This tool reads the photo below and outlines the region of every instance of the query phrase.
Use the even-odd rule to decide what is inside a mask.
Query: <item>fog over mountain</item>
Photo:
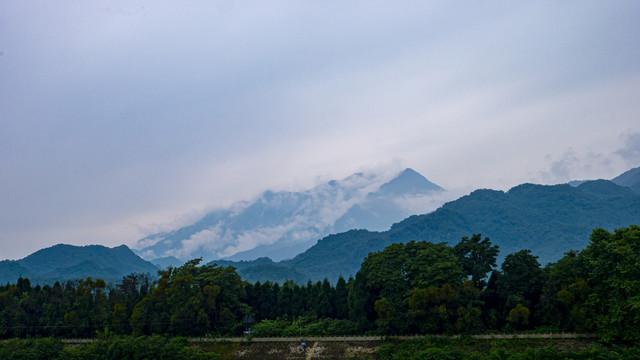
[[[171,256],[184,260],[200,256],[206,261],[223,258],[234,260],[248,260],[266,256],[276,261],[291,258],[315,244],[318,240],[332,233],[341,232],[351,229],[366,228],[372,230],[383,230],[410,215],[432,211],[453,196],[412,169],[406,169],[391,179],[383,175],[358,173],[341,180],[333,180],[301,192],[265,191],[256,200],[239,202],[228,208],[211,211],[194,223],[175,230],[151,235],[139,240],[135,247],[140,255],[148,259]]]

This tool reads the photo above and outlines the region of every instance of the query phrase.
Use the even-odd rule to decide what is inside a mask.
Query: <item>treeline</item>
[[[569,252],[557,262],[541,267],[536,257],[526,250],[507,255],[500,268],[496,269],[498,247],[478,234],[464,238],[453,247],[443,243],[413,242],[392,245],[365,258],[355,278],[341,279],[334,285],[326,281],[299,285],[289,281],[281,285],[269,282],[251,284],[243,281],[233,267],[199,266],[199,260],[192,260],[180,267],[159,271],[159,278],[153,282],[144,276],[130,275],[111,287],[101,280],[87,279],[34,287],[26,278],[0,288],[0,337],[93,337],[98,330],[123,335],[140,336],[158,334],[167,336],[240,335],[251,326],[253,336],[366,334],[443,334],[533,330],[598,333],[604,341],[640,341],[640,227],[633,225],[611,233],[601,229],[594,229],[586,250]]]

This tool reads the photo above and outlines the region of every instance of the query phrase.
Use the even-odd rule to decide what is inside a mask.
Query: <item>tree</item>
[[[416,242],[412,241],[405,244],[400,243],[392,244],[382,251],[369,254],[363,262],[354,282],[350,296],[350,313],[354,315],[351,320],[358,322],[359,329],[376,320],[381,331],[388,333],[406,333],[417,327],[425,330],[418,324],[422,320],[420,315],[428,311],[417,307],[424,303],[415,299],[411,314],[408,307],[413,296],[423,296],[420,292],[416,293],[418,288],[433,292],[443,288],[445,293],[456,292],[455,288],[459,287],[463,278],[463,270],[457,258],[450,247],[443,243]],[[441,310],[448,314],[448,309],[443,303],[439,303]],[[450,321],[447,314],[444,321]],[[428,301],[423,304],[434,305]]]
[[[589,244],[582,254],[585,258],[591,270],[588,276],[588,282],[593,291],[589,296],[587,302],[588,307],[594,312],[599,333],[604,341],[620,340],[631,341],[640,341],[640,226],[632,225],[626,228],[616,229],[613,234],[603,229],[596,229],[592,232]]]
[[[513,307],[520,303],[526,306],[530,306],[537,303],[540,293],[543,280],[543,273],[537,260],[537,256],[532,255],[530,250],[520,250],[522,251],[507,255],[501,267],[502,271],[498,281],[498,292],[501,297],[507,300],[507,307]]]
[[[593,332],[595,328],[592,315],[586,304],[591,289],[587,281],[591,269],[584,256],[577,251],[573,250],[566,253],[558,262],[549,264],[544,268],[545,280],[543,285],[540,303],[543,322],[565,331],[588,332]]]
[[[235,324],[249,311],[249,307],[240,301],[246,297],[244,284],[233,267],[218,267],[214,265],[199,266],[200,258],[186,262],[182,267],[159,271],[160,278],[157,282],[157,286],[150,291],[134,308],[131,318],[136,333],[171,333],[175,335],[201,335],[211,331],[223,334],[229,333]]]
[[[347,284],[344,278],[340,276],[336,284],[335,291],[335,317],[338,319],[348,319],[348,293]]]
[[[318,317],[323,318],[335,318],[335,312],[334,308],[335,298],[335,288],[332,287],[327,278],[325,278],[322,283],[319,294],[318,308],[316,310]]]
[[[496,265],[496,260],[499,250],[498,245],[492,245],[489,238],[482,239],[481,234],[474,234],[471,238],[463,237],[459,243],[454,246],[453,251],[458,258],[466,275],[470,276],[473,281],[479,289],[483,289],[486,284],[484,280],[489,272],[493,270]]]
[[[510,310],[507,319],[508,322],[517,328],[523,327],[529,324],[530,310],[526,307],[521,304],[517,304],[514,308]]]

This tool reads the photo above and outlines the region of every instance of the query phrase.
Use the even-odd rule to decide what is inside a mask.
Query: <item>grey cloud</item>
[[[627,162],[633,166],[640,165],[640,132],[628,132],[621,135],[620,137],[624,145],[624,146],[616,151],[616,154],[620,156]]]
[[[89,229],[73,239],[46,234],[60,228],[101,229],[110,224],[140,224],[110,240],[114,244],[135,241],[141,230],[196,209],[219,206],[219,201],[233,202],[274,186],[308,188],[318,174],[338,178],[369,164],[394,158],[412,159],[405,165],[423,170],[427,176],[442,177],[443,187],[458,181],[469,187],[492,159],[490,178],[527,178],[512,164],[533,163],[544,167],[549,182],[607,169],[601,158],[588,170],[585,146],[577,144],[586,131],[571,133],[579,120],[589,124],[590,131],[611,140],[623,130],[637,127],[637,101],[624,106],[612,99],[582,96],[584,89],[602,89],[611,94],[638,88],[640,69],[640,25],[637,19],[640,2],[559,3],[554,1],[509,4],[408,1],[401,4],[350,2],[205,2],[185,4],[131,1],[46,3],[0,1],[0,175],[0,238],[21,244],[36,244],[31,234],[20,229],[38,230],[40,242],[91,241]],[[630,162],[639,155],[632,135],[616,155]],[[615,125],[602,121],[593,114],[610,112],[620,108]],[[593,154],[608,154],[613,151],[592,138]],[[566,94],[575,96],[575,102],[543,103],[540,98],[563,99]],[[532,136],[534,126],[561,137]],[[536,113],[531,126],[521,119],[525,113]],[[586,103],[598,105],[583,114],[578,109]],[[541,137],[548,142],[539,150],[534,150]],[[561,154],[572,145],[576,154]],[[545,153],[555,154],[541,165]]]
[[[541,171],[540,175],[544,182],[553,184],[566,182],[574,180],[589,180],[603,177],[593,174],[610,174],[612,169],[612,160],[608,156],[590,151],[579,153],[571,147],[559,156],[546,155],[548,165],[547,169]]]

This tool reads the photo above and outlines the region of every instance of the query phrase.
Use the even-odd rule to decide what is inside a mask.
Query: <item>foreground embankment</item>
[[[515,335],[493,335],[489,338],[476,336],[459,338],[443,336],[409,337],[309,337],[304,339],[306,346],[302,347],[300,338],[241,338],[231,339],[209,338],[167,338],[159,336],[127,337],[111,336],[98,339],[82,339],[66,340],[50,338],[28,339],[13,339],[0,342],[0,359],[15,359],[133,359],[238,360],[252,359],[277,360],[290,359],[361,360],[495,359],[640,359],[640,347],[636,344],[604,345],[589,337],[572,334],[519,334]]]

